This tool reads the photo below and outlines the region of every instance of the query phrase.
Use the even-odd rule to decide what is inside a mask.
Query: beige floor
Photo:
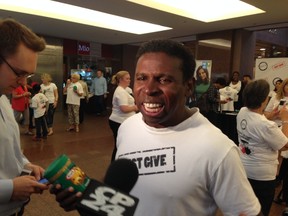
[[[34,163],[46,167],[59,155],[64,153],[68,155],[90,178],[102,179],[110,162],[110,156],[113,146],[113,140],[112,133],[109,127],[107,117],[97,117],[94,115],[87,115],[83,123],[81,124],[79,133],[71,132],[66,132],[65,130],[67,126],[67,115],[61,112],[56,113],[55,119],[54,134],[48,137],[47,141],[43,142],[33,142],[29,136],[21,135],[22,147],[25,155]],[[46,191],[41,195],[32,195],[31,201],[25,211],[25,216],[46,216],[79,215],[76,211],[74,212],[65,213],[63,209],[59,207],[53,195]]]
[[[79,133],[71,132],[66,132],[65,129],[67,126],[67,115],[63,112],[57,112],[55,118],[54,134],[48,137],[47,141],[43,142],[33,142],[29,136],[21,135],[22,147],[25,155],[34,163],[46,167],[59,155],[65,153],[89,176],[98,179],[102,179],[110,162],[110,156],[113,146],[113,139],[111,131],[108,124],[108,117],[98,117],[95,115],[86,115],[85,118],[84,123],[81,124]],[[52,216],[79,215],[76,211],[66,213],[63,209],[59,207],[53,195],[46,191],[41,195],[32,195],[31,201],[26,208],[24,216]],[[286,207],[282,205],[273,204],[270,216],[281,216],[281,212]],[[216,215],[221,216],[220,212]]]

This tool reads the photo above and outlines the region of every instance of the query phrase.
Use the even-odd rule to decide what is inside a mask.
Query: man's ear
[[[192,96],[194,92],[195,83],[195,79],[194,77],[190,79],[186,82],[186,91],[185,96],[187,97]]]

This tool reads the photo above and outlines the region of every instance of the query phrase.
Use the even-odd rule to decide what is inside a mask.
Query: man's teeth
[[[157,108],[162,107],[162,105],[157,103],[144,103],[144,106],[148,108]]]
[[[162,105],[157,103],[144,103],[144,106],[147,111],[152,112],[156,112],[160,111],[160,110],[162,107]]]

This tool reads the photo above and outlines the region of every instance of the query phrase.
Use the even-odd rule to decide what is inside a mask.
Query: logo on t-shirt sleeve
[[[139,171],[139,175],[145,175],[158,174],[170,172],[175,172],[175,147],[166,147],[168,148],[163,148],[147,150],[142,151],[132,152],[125,154],[119,155],[119,158],[123,157],[131,159],[137,166]]]

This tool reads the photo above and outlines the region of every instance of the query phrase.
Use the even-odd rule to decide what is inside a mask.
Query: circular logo
[[[268,64],[265,62],[260,62],[258,66],[258,68],[262,71],[266,70],[268,68]]]
[[[242,130],[245,130],[247,125],[247,121],[244,119],[243,119],[240,124]]]

